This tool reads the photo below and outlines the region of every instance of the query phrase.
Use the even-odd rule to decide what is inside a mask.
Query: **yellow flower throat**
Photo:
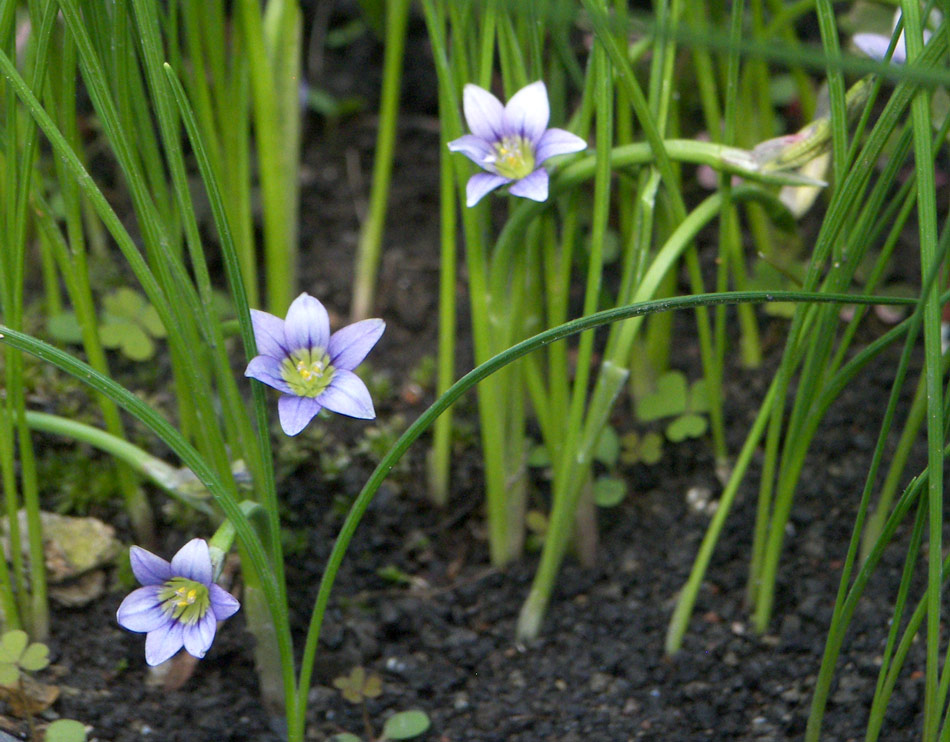
[[[176,577],[165,582],[159,593],[159,598],[164,612],[180,622],[190,625],[195,623],[205,615],[210,605],[209,589],[201,583],[182,577]]]
[[[494,158],[492,164],[496,172],[503,177],[518,180],[525,177],[535,170],[535,155],[532,144],[522,136],[509,136],[493,144]]]
[[[330,358],[324,349],[320,348],[295,350],[290,356],[284,359],[281,366],[281,375],[290,387],[293,394],[303,397],[316,397],[323,392],[333,379],[335,369],[330,363]]]

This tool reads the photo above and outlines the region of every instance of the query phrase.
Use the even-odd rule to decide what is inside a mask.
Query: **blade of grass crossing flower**
[[[847,122],[844,78],[840,68],[841,52],[838,42],[838,32],[837,21],[831,0],[816,0],[816,11],[827,67],[825,76],[827,81],[829,92],[832,133],[832,147],[833,173],[836,182],[841,182],[847,165]]]

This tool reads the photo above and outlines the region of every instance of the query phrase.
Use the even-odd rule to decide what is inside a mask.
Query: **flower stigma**
[[[176,577],[165,582],[159,593],[159,601],[164,612],[174,619],[188,625],[194,624],[204,616],[210,606],[209,590],[206,586],[199,582],[182,577]]]
[[[521,136],[514,135],[505,137],[493,144],[495,155],[491,157],[491,164],[498,175],[514,180],[518,180],[525,177],[533,172],[535,168],[535,156],[533,146],[528,140]]]
[[[305,349],[296,350],[288,357],[284,359],[281,365],[281,376],[289,385],[293,394],[303,397],[317,397],[325,390],[332,380],[335,370],[326,351],[321,348]]]

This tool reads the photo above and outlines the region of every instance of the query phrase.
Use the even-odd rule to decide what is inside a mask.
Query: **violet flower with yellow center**
[[[320,301],[304,292],[290,305],[285,320],[257,309],[250,312],[259,355],[251,360],[244,375],[253,378],[283,392],[277,404],[282,431],[291,436],[299,434],[323,408],[341,414],[360,419],[374,419],[375,412],[369,392],[362,380],[353,372],[381,337],[386,325],[381,319],[369,319],[354,323],[331,334],[328,312]]]
[[[241,607],[237,600],[213,581],[213,567],[207,543],[201,539],[193,539],[180,549],[169,562],[137,546],[131,546],[130,561],[134,575],[142,585],[124,599],[117,611],[117,621],[123,627],[134,632],[147,633],[145,649],[146,662],[154,667],[171,658],[183,647],[196,658],[203,658],[214,640],[217,623],[233,615]]]
[[[463,110],[471,133],[447,143],[450,151],[461,153],[488,172],[474,174],[468,181],[466,190],[467,206],[473,207],[488,193],[501,186],[510,184],[509,193],[541,202],[547,200],[549,185],[548,171],[540,166],[550,157],[586,150],[587,143],[575,134],[559,128],[546,128],[551,114],[544,81],[537,81],[519,90],[504,106],[494,95],[474,84],[466,84],[463,91]]]

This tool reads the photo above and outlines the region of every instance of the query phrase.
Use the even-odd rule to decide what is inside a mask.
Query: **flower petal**
[[[284,320],[269,313],[251,308],[250,313],[258,353],[276,358],[282,358],[288,354],[284,344]]]
[[[171,562],[171,567],[174,575],[184,577],[207,586],[212,582],[212,567],[209,549],[206,541],[197,537],[188,542],[176,553]]]
[[[549,187],[549,177],[547,171],[543,168],[539,168],[527,176],[517,181],[510,187],[509,192],[513,195],[526,198],[540,202],[547,200]]]
[[[504,108],[503,121],[503,135],[509,135],[516,134],[522,136],[532,143],[537,144],[546,129],[550,116],[549,102],[546,87],[543,81],[538,81],[523,88],[514,94]]]
[[[117,610],[116,616],[118,624],[129,631],[138,632],[152,632],[169,621],[169,617],[162,609],[159,600],[159,592],[161,588],[157,585],[151,585],[134,590],[124,599]]]
[[[469,134],[463,136],[448,143],[449,150],[453,152],[461,152],[473,162],[481,167],[491,170],[493,167],[492,162],[494,158],[492,144],[488,141],[475,135]]]
[[[358,366],[379,340],[385,329],[385,322],[380,319],[374,318],[357,322],[340,329],[331,336],[327,349],[331,363],[335,369],[352,370]]]
[[[566,130],[557,128],[551,128],[544,132],[537,145],[535,156],[535,163],[539,165],[549,158],[554,156],[582,151],[587,148],[587,142],[580,137]]]
[[[145,645],[145,655],[147,664],[154,667],[166,661],[176,654],[183,645],[183,624],[173,619],[163,626],[148,633]]]
[[[372,419],[376,416],[371,397],[367,388],[361,379],[350,371],[337,369],[328,388],[321,393],[318,398],[321,405],[334,412],[356,418],[363,419]]]
[[[187,652],[198,659],[203,658],[213,642],[216,631],[216,621],[214,613],[210,610],[194,624],[183,626],[183,644]]]
[[[210,605],[216,619],[222,621],[230,617],[239,610],[240,604],[232,595],[215,583],[209,584]]]
[[[246,369],[244,375],[259,381],[285,393],[292,393],[289,385],[283,378],[281,371],[281,361],[271,356],[265,355],[258,355],[251,360]]]
[[[138,581],[143,585],[158,585],[173,577],[169,562],[138,546],[131,546],[129,555],[132,571]]]
[[[284,326],[285,345],[290,352],[300,349],[326,348],[330,335],[329,316],[323,304],[315,298],[304,292],[294,300],[288,310]]]
[[[852,37],[854,44],[866,55],[879,61],[883,61],[890,43],[890,37],[879,34],[859,33]],[[906,57],[906,47],[902,33],[897,43],[890,62],[896,64],[904,64]]]
[[[323,406],[313,398],[288,395],[282,395],[278,402],[278,409],[281,426],[285,434],[289,436],[294,436],[300,433],[320,410]]]
[[[466,203],[467,207],[473,207],[488,193],[497,188],[507,183],[511,182],[511,180],[502,176],[489,173],[476,173],[469,179],[466,189]]]
[[[474,84],[465,84],[463,91],[463,108],[465,117],[471,133],[480,138],[490,142],[498,141],[501,137],[504,108],[498,99],[488,91]]]

